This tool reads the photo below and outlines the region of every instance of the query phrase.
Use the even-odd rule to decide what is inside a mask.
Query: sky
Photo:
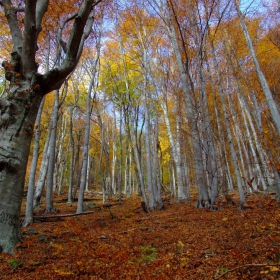
[[[241,0],[241,6],[240,6],[242,11],[245,12],[247,12],[249,10],[251,12],[255,12],[260,10],[262,6],[262,0]]]

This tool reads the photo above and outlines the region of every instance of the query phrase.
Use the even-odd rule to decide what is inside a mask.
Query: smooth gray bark
[[[91,75],[92,75],[87,94],[86,117],[86,124],[84,140],[82,164],[81,177],[79,192],[77,209],[76,213],[82,213],[83,211],[83,203],[84,193],[86,185],[88,166],[89,143],[90,137],[90,132],[91,114],[92,110],[91,101],[95,98],[91,96],[94,86],[95,88],[97,68],[100,54],[100,52],[101,28],[98,34],[97,44],[96,46],[97,52],[96,56],[94,60],[93,67]]]
[[[52,212],[56,211],[56,210],[53,205],[53,178],[55,165],[56,147],[56,139],[58,117],[59,101],[59,90],[55,90],[55,98],[51,124],[52,122],[51,130],[51,134],[49,146],[49,155],[48,168],[46,184],[46,207],[45,212]]]
[[[33,200],[34,196],[35,184],[37,165],[39,154],[39,148],[41,132],[41,124],[40,126],[42,111],[43,113],[44,101],[45,100],[43,97],[36,119],[36,124],[34,142],[33,153],[30,171],[29,175],[28,190],[27,194],[26,203],[25,218],[22,224],[22,226],[26,227],[32,223],[33,223]]]
[[[42,74],[38,72],[38,66],[36,60],[37,44],[37,40],[42,27],[41,23],[44,15],[50,2],[44,0],[34,1],[24,1],[25,5],[22,10],[24,13],[24,22],[22,28],[22,17],[18,18],[17,13],[19,12],[10,0],[2,0],[0,4],[8,23],[13,43],[13,47],[10,59],[2,64],[5,70],[6,79],[10,81],[8,97],[0,99],[0,195],[0,251],[11,253],[18,242],[22,240],[19,228],[20,224],[20,212],[23,194],[26,170],[30,146],[33,134],[34,125],[39,108],[44,95],[54,90],[58,90],[67,77],[75,68],[79,60],[84,43],[89,34],[86,32],[89,26],[92,21],[88,20],[92,7],[101,1],[88,0],[84,0],[77,8],[76,18],[72,18],[73,22],[73,26],[68,40],[66,46],[66,54],[61,65],[50,70]]]
[[[33,206],[34,208],[38,208],[40,206],[40,202],[43,190],[45,183],[46,176],[48,168],[49,156],[49,144],[51,136],[51,127],[52,123],[50,120],[48,131],[47,138],[44,145],[43,155],[39,173],[39,176],[37,181],[36,186],[35,192],[33,200]]]

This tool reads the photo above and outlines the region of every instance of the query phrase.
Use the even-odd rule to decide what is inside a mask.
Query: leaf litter
[[[55,206],[60,212],[56,214],[58,218],[41,220],[22,230],[24,242],[19,245],[14,255],[0,254],[0,279],[34,279],[38,280],[49,279],[144,279],[280,279],[280,212],[279,205],[276,201],[256,195],[250,195],[250,207],[245,211],[238,210],[236,205],[224,203],[219,205],[219,211],[213,211],[195,208],[195,197],[190,203],[176,204],[175,200],[168,198],[164,201],[165,209],[152,211],[147,214],[142,213],[140,198],[136,196],[126,200],[119,204],[113,201],[111,207],[102,207],[101,201],[89,215],[67,216],[63,217],[63,214],[75,214],[76,203],[70,204],[64,203],[61,197],[55,197]],[[35,217],[41,215],[37,210]]]

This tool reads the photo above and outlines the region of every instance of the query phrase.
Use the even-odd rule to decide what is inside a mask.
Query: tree
[[[83,202],[84,192],[86,185],[86,181],[88,177],[87,175],[88,169],[89,146],[90,134],[90,126],[91,118],[92,104],[91,104],[95,97],[95,92],[93,96],[92,97],[92,92],[96,84],[96,76],[98,65],[100,53],[101,28],[100,28],[97,33],[98,33],[96,41],[96,56],[93,62],[92,68],[90,72],[91,78],[87,94],[86,117],[86,124],[84,142],[83,150],[83,154],[81,175],[80,189],[79,196],[78,200],[77,213],[79,213],[83,212]],[[100,25],[102,26],[102,22]]]
[[[47,13],[50,2],[46,0],[26,0],[24,7],[16,7],[11,0],[2,0],[0,4],[4,12],[10,31],[13,43],[10,59],[1,63],[5,70],[5,77],[10,82],[7,97],[0,99],[0,108],[1,112],[0,127],[0,195],[1,199],[0,206],[0,251],[11,253],[19,241],[23,241],[20,232],[20,214],[27,163],[31,141],[33,136],[33,129],[39,107],[44,96],[51,91],[59,89],[67,77],[75,68],[80,58],[85,41],[90,33],[93,21],[93,13],[94,7],[103,0],[85,0],[77,3],[77,12],[66,18],[61,26],[62,31],[66,24],[73,20],[72,29],[67,42],[60,40],[63,49],[65,53],[61,65],[42,73],[39,65],[36,61],[36,54],[38,50],[38,41],[39,35],[43,28],[42,23],[43,17]],[[22,14],[25,18],[22,22]]]
[[[266,98],[267,103],[270,110],[271,115],[276,126],[278,131],[278,134],[280,134],[280,114],[277,107],[270,89],[266,79],[265,76],[262,71],[258,60],[256,56],[251,38],[249,34],[247,26],[244,19],[244,16],[241,11],[238,2],[235,0],[235,4],[238,15],[243,32],[246,39],[247,44],[255,66],[258,78]]]
[[[196,184],[199,191],[198,207],[203,207],[204,203],[208,206],[210,199],[206,185],[201,140],[199,126],[199,106],[197,106],[199,102],[195,94],[194,82],[190,70],[190,55],[185,43],[185,40],[182,34],[182,28],[179,23],[176,11],[172,1],[160,1],[160,5],[158,5],[156,0],[154,3],[158,9],[161,17],[164,22],[173,50],[181,80],[182,90],[184,96],[188,122],[190,123],[191,135],[193,143],[193,159],[195,170],[196,180]],[[178,190],[178,200],[182,201],[187,198],[182,186]]]

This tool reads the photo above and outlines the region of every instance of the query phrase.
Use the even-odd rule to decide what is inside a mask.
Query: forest
[[[55,264],[47,257],[50,253],[58,262],[52,279],[118,279],[151,279],[276,279],[280,274],[280,210],[280,156],[279,152],[280,118],[280,2],[276,0],[95,0],[64,1],[44,0],[2,0],[0,4],[0,54],[2,65],[0,72],[0,253],[0,266],[9,280],[13,273],[16,279],[48,279],[48,270]],[[35,260],[34,254],[42,255],[40,260]],[[91,268],[86,265],[90,258]],[[106,270],[111,266],[111,274]]]

